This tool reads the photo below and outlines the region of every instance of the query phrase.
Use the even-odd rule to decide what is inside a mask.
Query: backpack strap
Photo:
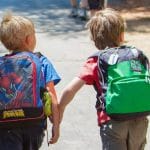
[[[36,52],[34,53],[38,58],[39,56],[39,58],[43,56],[40,52]]]
[[[142,51],[140,51],[141,53],[139,57],[140,60],[142,64],[143,64],[147,71],[147,75],[146,80],[149,84],[150,82],[150,68],[149,59],[144,55]]]
[[[96,96],[97,99],[95,107],[97,111],[102,111],[100,110],[104,109],[104,102],[102,100],[102,93],[99,93],[98,89],[97,88],[96,84],[93,85],[96,92],[97,93]],[[102,50],[100,51],[99,51],[95,53],[88,57],[88,59],[93,58],[98,58],[97,62],[98,66],[98,73],[97,71],[98,75],[98,78],[101,79],[102,75],[101,76],[98,60],[99,62],[99,55],[107,50]],[[100,79],[99,81],[100,86],[101,84]]]

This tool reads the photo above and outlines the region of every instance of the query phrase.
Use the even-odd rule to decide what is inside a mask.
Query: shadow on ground
[[[51,35],[52,36],[59,35],[63,35],[69,33],[75,33],[84,30],[85,22],[82,21],[78,19],[75,19],[69,18],[69,13],[70,7],[69,0],[68,1],[62,0],[28,0],[24,1],[20,0],[10,0],[6,2],[6,0],[1,0],[0,9],[0,16],[3,16],[5,12],[9,11],[16,15],[22,15],[32,19],[35,24],[35,25],[37,32],[43,33],[47,33]]]
[[[15,14],[17,14],[25,16],[31,19],[32,19],[35,24],[36,30],[36,32],[41,33],[46,33],[50,35],[51,36],[55,36],[62,35],[66,36],[66,39],[73,35],[74,38],[78,37],[76,33],[80,32],[82,35],[81,31],[85,30],[85,26],[86,22],[81,21],[79,18],[75,19],[69,18],[69,14],[70,8],[69,0],[28,0],[24,1],[20,0],[10,0],[6,2],[6,0],[1,0],[0,7],[0,16],[3,16],[4,12],[11,11]],[[145,29],[145,26],[150,26],[150,18],[146,18],[142,19],[136,19],[128,20],[127,23],[129,27],[129,32],[135,31],[142,32],[147,32],[147,29]]]
[[[117,9],[116,10],[120,11],[123,16],[126,20],[127,24],[127,31],[130,32],[148,33],[150,33],[150,1],[148,0],[142,0],[144,1],[140,0],[139,1],[131,0],[132,1],[127,0],[127,3],[123,3],[119,5],[114,5],[110,7]]]

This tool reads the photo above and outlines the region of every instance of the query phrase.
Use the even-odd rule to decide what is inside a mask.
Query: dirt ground
[[[127,23],[127,27],[125,37],[126,42],[128,45],[132,45],[137,47],[142,50],[146,52],[147,55],[150,59],[150,1],[147,1],[145,0],[145,3],[140,4],[140,3],[134,6],[132,5],[127,4],[120,7],[116,7],[121,13],[122,15],[125,19]],[[131,0],[133,4],[133,2],[136,0]],[[130,3],[131,4],[131,1]]]

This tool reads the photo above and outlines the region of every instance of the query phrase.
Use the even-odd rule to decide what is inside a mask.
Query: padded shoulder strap
[[[34,54],[38,57],[41,58],[39,57],[44,56],[39,52],[35,52]]]

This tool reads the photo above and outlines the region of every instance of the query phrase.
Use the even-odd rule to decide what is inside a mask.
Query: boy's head
[[[32,22],[28,19],[20,16],[13,16],[10,14],[8,14],[4,16],[0,26],[0,39],[1,41],[8,50],[21,50],[32,51],[34,48],[36,43],[35,34],[34,26]]]
[[[108,9],[101,10],[96,13],[94,17],[93,16],[87,24],[88,29],[89,28],[91,35],[91,37],[94,42],[96,47],[100,50],[104,49],[107,47],[114,47],[118,46],[123,42],[125,26],[125,22],[124,20],[117,11],[113,10],[114,9],[106,8]]]

